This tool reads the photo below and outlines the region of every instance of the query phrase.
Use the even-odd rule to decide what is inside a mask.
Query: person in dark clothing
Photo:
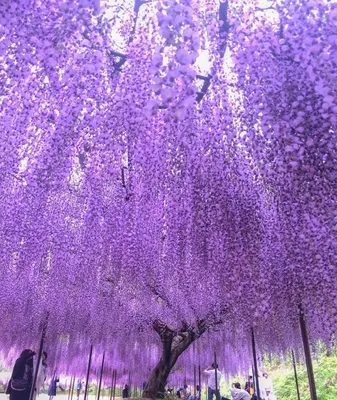
[[[48,390],[49,400],[52,400],[53,397],[56,396],[57,383],[59,382],[59,378],[57,377],[55,377],[51,380],[50,385]]]
[[[129,385],[127,384],[125,384],[122,392],[122,398],[129,398]]]
[[[253,377],[251,376],[249,376],[249,380],[245,383],[245,389],[252,397],[254,393],[254,386]]]
[[[33,357],[36,353],[29,349],[22,350],[20,357],[16,361],[13,370],[12,375],[7,387],[6,394],[10,394],[9,395],[10,400],[29,400],[32,385],[33,377]]]

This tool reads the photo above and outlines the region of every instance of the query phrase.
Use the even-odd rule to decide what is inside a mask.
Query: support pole
[[[93,349],[93,345],[91,345],[90,348],[89,358],[88,361],[88,365],[86,379],[85,389],[84,396],[84,400],[87,400],[87,395],[89,383],[89,379],[91,366],[92,354]]]
[[[217,363],[216,351],[214,349],[214,360],[215,376],[215,382],[216,396],[216,400],[220,400],[218,385],[218,384]]]
[[[71,390],[73,382],[73,377],[71,377],[69,386],[68,399],[69,400],[70,400]]]
[[[251,327],[252,346],[253,351],[254,367],[255,377],[256,387],[256,391],[257,399],[260,400],[260,392],[258,368],[257,360],[256,347],[254,329],[252,328]]]
[[[292,359],[294,372],[296,387],[297,395],[297,399],[300,400],[300,395],[298,379],[297,373],[296,362],[294,352],[294,350],[291,350],[292,355]]]
[[[114,374],[115,370],[114,369],[112,370],[111,383],[110,398],[110,400],[112,400],[113,393],[114,379]]]
[[[299,314],[300,326],[303,344],[305,356],[307,371],[308,378],[309,382],[309,386],[311,398],[311,400],[317,400],[317,397],[316,388],[313,369],[312,364],[310,348],[306,324],[304,316],[304,313],[300,305],[299,310]]]
[[[196,384],[197,386],[196,381],[196,367],[194,364],[194,399],[196,396]]]
[[[35,389],[37,378],[38,373],[41,361],[44,343],[49,316],[49,312],[47,312],[45,320],[43,325],[42,332],[39,349],[37,361],[36,366],[34,373],[32,385],[30,393],[29,400],[32,400],[34,397]]]
[[[75,375],[73,378],[73,382],[71,391],[71,395],[70,400],[74,399],[73,398],[74,389],[75,385]]]
[[[257,391],[256,393],[256,376],[255,372],[254,365],[251,366],[252,370],[253,384],[254,395],[256,395]]]
[[[101,387],[102,381],[103,372],[104,368],[105,352],[103,354],[101,369],[100,374],[99,386],[98,389],[97,400],[101,399],[100,398]]]
[[[114,377],[114,381],[113,396],[113,400],[115,400],[116,390],[117,374],[117,369],[115,369],[114,372],[115,372]]]
[[[198,370],[198,375],[199,389],[199,393],[200,399],[198,400],[201,400],[201,368],[199,363]]]

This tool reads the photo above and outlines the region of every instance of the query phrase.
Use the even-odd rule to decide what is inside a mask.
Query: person
[[[36,400],[36,398],[40,393],[42,386],[43,386],[46,379],[46,375],[47,365],[46,361],[47,357],[47,352],[43,351],[41,360],[40,365],[38,369],[36,381],[34,394],[33,396],[33,400]],[[34,373],[37,367],[37,360],[33,358],[33,361]]]
[[[196,385],[196,389],[195,398],[194,400],[200,400],[201,393],[200,388],[200,386],[198,385]]]
[[[187,400],[189,398],[190,394],[190,392],[187,384],[184,384],[184,386],[180,393],[180,398],[183,400]]]
[[[52,400],[54,396],[56,396],[57,383],[59,382],[59,378],[57,377],[53,377],[50,383],[50,385],[48,390],[49,400]]]
[[[239,382],[235,382],[237,383],[233,383],[231,391],[232,399],[233,400],[251,400],[251,397],[249,393],[245,390],[241,389],[241,386]]]
[[[250,374],[248,381],[245,384],[245,390],[249,393],[252,398],[254,394],[254,385],[253,378]]]
[[[16,361],[13,370],[11,378],[10,378],[6,392],[9,396],[9,400],[29,400],[33,379],[33,356],[36,354],[30,349],[24,349]]]
[[[218,365],[214,363],[204,371],[208,376],[208,400],[212,400],[213,398],[214,393],[216,397],[216,400],[220,399],[219,387],[219,383],[221,376],[221,374],[218,369]],[[216,379],[217,381],[217,386],[216,383]]]
[[[122,392],[122,398],[129,398],[129,385],[127,384],[125,384]]]
[[[273,385],[271,380],[268,375],[267,372],[263,372],[262,375],[262,379],[261,377],[259,381],[260,383],[261,400],[276,400],[276,397],[273,389]]]
[[[188,400],[200,400],[200,386],[198,385],[196,385],[195,391],[195,395],[191,393],[189,395]]]
[[[81,380],[78,380],[77,385],[77,398],[78,400],[82,389],[82,384]]]

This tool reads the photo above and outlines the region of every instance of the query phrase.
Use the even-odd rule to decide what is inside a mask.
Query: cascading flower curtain
[[[94,343],[102,349],[117,347],[110,360],[121,365],[129,355],[125,348],[135,353],[134,359],[151,368],[156,359],[150,349],[155,337],[151,325],[158,318],[174,325],[211,315],[214,321],[223,320],[232,368],[244,368],[235,361],[235,351],[241,351],[243,363],[250,364],[249,329],[254,325],[258,329],[261,348],[279,352],[299,344],[296,309],[300,303],[305,309],[312,339],[330,340],[336,328],[336,125],[337,105],[336,94],[337,8],[328,1],[281,0],[273,2],[229,1],[225,24],[218,21],[219,4],[215,1],[153,1],[140,16],[134,29],[133,7],[77,1],[19,1],[0,4],[1,126],[0,175],[1,227],[0,276],[1,348],[18,348],[38,344],[45,315],[49,312],[47,346],[55,351],[54,359],[67,370]],[[201,56],[206,57],[211,84],[201,102],[197,102]],[[206,341],[213,348],[222,336],[214,331]],[[67,347],[68,368],[63,358]]]

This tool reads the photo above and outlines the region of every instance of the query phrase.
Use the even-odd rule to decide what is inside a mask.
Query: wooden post
[[[70,400],[74,399],[73,398],[73,395],[75,383],[75,375],[73,378],[73,382],[72,387]]]
[[[256,393],[258,400],[260,400],[260,393],[259,380],[258,367],[256,349],[256,345],[255,340],[254,329],[252,328],[251,327],[252,346],[253,351],[254,367],[255,375],[256,389]]]
[[[84,400],[87,400],[87,395],[89,383],[90,371],[91,367],[92,353],[93,349],[93,345],[91,345],[90,348],[89,358],[88,361],[88,365],[86,379],[85,389],[84,396]]]
[[[217,370],[218,366],[217,368],[217,361],[216,352],[214,349],[214,360],[215,376],[215,386],[216,400],[220,400],[218,385],[218,381]]]
[[[253,384],[254,393],[256,396],[256,377],[254,369],[254,365],[251,366],[252,370]]]
[[[32,400],[34,396],[36,383],[41,360],[42,356],[43,349],[46,332],[48,323],[49,316],[49,312],[47,312],[45,320],[43,325],[42,332],[39,349],[37,361],[36,366],[34,373],[31,390],[30,393],[29,400]]]
[[[70,400],[71,390],[73,381],[73,377],[71,377],[70,382],[68,396],[68,400]]]
[[[201,368],[199,363],[198,370],[198,380],[199,384],[200,400],[201,400]]]
[[[196,379],[196,365],[194,365],[194,399],[196,395],[196,384],[197,386]]]
[[[112,400],[113,393],[114,379],[114,370],[115,372],[114,368],[112,371],[111,384],[110,396],[110,400]]]
[[[103,354],[101,369],[100,374],[99,385],[98,389],[97,400],[101,399],[100,398],[101,387],[102,381],[103,372],[104,368],[105,352]]]
[[[306,324],[304,316],[304,313],[300,305],[299,307],[299,314],[300,326],[303,344],[305,356],[307,371],[308,378],[309,382],[309,386],[311,398],[311,400],[317,400],[317,397],[316,388],[313,369],[312,364],[310,348]]]
[[[113,396],[113,400],[115,400],[116,390],[117,373],[117,369],[115,369],[114,372],[115,372],[114,377],[114,383]]]
[[[294,350],[291,350],[292,355],[292,359],[294,372],[296,387],[297,395],[297,399],[300,400],[300,395],[298,379],[297,373],[296,362],[294,352]]]

